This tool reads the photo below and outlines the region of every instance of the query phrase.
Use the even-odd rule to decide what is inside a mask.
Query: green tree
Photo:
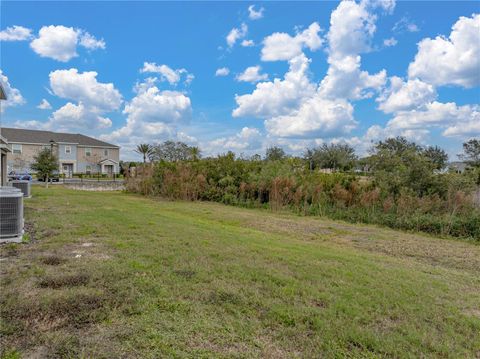
[[[151,145],[149,144],[143,143],[145,144],[139,144],[134,151],[137,153],[142,155],[143,157],[143,162],[145,165],[147,157],[148,158],[150,158],[153,149]]]
[[[190,147],[186,144],[182,142],[178,141],[177,142],[169,140],[157,145],[153,146],[152,153],[151,155],[152,159],[158,161],[175,162],[188,160],[192,158],[192,147]]]
[[[480,167],[480,139],[470,139],[470,140],[464,143],[463,144],[463,149],[464,153],[459,156],[459,157],[472,167]]]
[[[431,162],[436,170],[441,170],[445,168],[447,164],[448,159],[448,155],[447,154],[444,150],[437,146],[429,146],[424,149],[423,154],[427,159],[427,160]]]
[[[414,191],[417,195],[421,196],[428,193],[437,193],[441,194],[445,191],[445,187],[442,182],[442,178],[434,174],[434,170],[438,168],[438,164],[426,155],[424,149],[415,143],[409,141],[403,137],[397,137],[378,142],[371,150],[372,155],[368,158],[376,183],[386,192],[395,196],[399,194],[402,188],[407,188]]]
[[[357,158],[355,151],[350,145],[346,144],[323,144],[323,145],[314,149],[307,153],[307,156],[310,156],[313,161],[314,167],[325,168],[329,168],[335,170],[343,170],[341,171],[349,170],[353,167]]]
[[[30,168],[38,173],[36,174],[44,178],[45,178],[46,186],[48,188],[49,177],[50,177],[53,171],[58,170],[58,160],[51,150],[52,149],[44,148],[38,154],[34,156],[34,160]]]
[[[267,148],[265,157],[266,161],[276,161],[284,159],[286,156],[285,152],[281,147],[277,146],[274,146]]]

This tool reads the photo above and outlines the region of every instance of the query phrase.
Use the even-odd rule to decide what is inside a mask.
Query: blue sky
[[[2,2],[0,34],[1,80],[10,98],[2,107],[2,125],[84,133],[121,145],[124,159],[136,158],[132,150],[140,142],[156,143],[168,139],[180,140],[200,146],[205,155],[231,151],[245,154],[264,153],[266,147],[276,144],[284,147],[287,152],[300,154],[306,148],[326,142],[347,142],[363,154],[374,141],[400,134],[423,144],[435,144],[444,147],[453,157],[466,139],[480,136],[480,2],[365,0],[337,2],[50,2]]]

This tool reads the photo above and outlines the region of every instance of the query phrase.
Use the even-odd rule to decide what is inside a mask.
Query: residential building
[[[48,148],[55,154],[59,161],[59,171],[67,177],[71,177],[74,173],[89,174],[107,174],[112,175],[119,172],[119,155],[120,147],[97,139],[80,134],[62,133],[47,131],[11,128],[2,128],[2,134],[8,141],[11,152],[7,153],[7,163],[8,171],[23,172],[32,172],[31,167],[35,155],[44,148]]]
[[[458,173],[460,174],[465,172],[468,167],[467,163],[463,162],[460,162],[456,161],[458,162],[450,162],[448,166],[448,169],[452,172]]]

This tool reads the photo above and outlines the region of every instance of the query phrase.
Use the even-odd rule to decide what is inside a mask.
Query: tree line
[[[340,143],[326,143],[310,149],[307,148],[301,158],[306,161],[311,170],[318,168],[336,171],[349,171],[357,167],[377,169],[391,167],[390,159],[394,158],[401,161],[397,165],[423,160],[428,170],[442,170],[446,168],[448,163],[448,156],[445,150],[437,146],[421,146],[402,137],[396,137],[380,141],[371,148],[368,156],[360,159],[351,145]],[[143,163],[163,161],[171,162],[195,160],[201,159],[201,149],[196,146],[191,146],[179,141],[167,141],[154,145],[145,143],[137,145],[135,152],[143,156]],[[471,139],[463,144],[464,153],[458,156],[472,167],[480,167],[480,139]],[[280,161],[288,157],[284,150],[278,146],[273,146],[266,149],[264,161]],[[250,157],[251,160],[260,160],[261,156],[256,154]]]

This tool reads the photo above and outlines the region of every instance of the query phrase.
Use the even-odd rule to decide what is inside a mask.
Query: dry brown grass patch
[[[38,282],[39,286],[43,288],[47,288],[56,289],[64,287],[73,287],[85,285],[89,283],[90,276],[84,273],[74,273],[76,274],[58,275],[52,275],[41,279],[39,283]]]

